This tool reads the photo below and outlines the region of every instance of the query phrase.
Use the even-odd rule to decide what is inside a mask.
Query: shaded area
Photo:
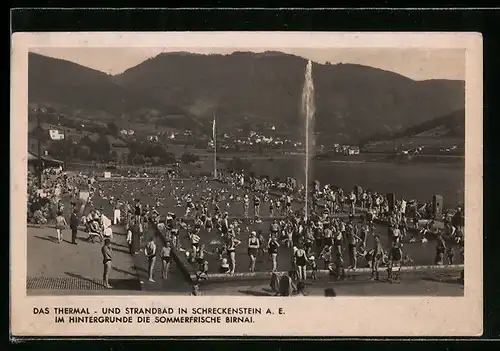
[[[325,290],[332,288],[337,296],[464,296],[464,292],[463,285],[450,282],[456,281],[456,274],[441,275],[441,280],[420,274],[409,274],[401,276],[401,280],[396,285],[385,280],[385,276],[381,277],[381,281],[372,281],[365,277],[354,280],[349,280],[337,281],[326,279],[320,279],[306,282],[306,291],[309,296],[325,296]],[[212,296],[273,296],[270,286],[271,279],[266,280],[242,282],[201,282],[200,287],[200,291],[203,295]]]
[[[245,290],[239,290],[238,292],[242,294],[253,296],[265,296],[267,297],[272,296],[274,295],[263,291],[259,291]]]
[[[134,263],[133,267],[136,271],[142,291],[146,292],[156,292],[167,291],[170,293],[177,293],[180,295],[187,295],[191,290],[191,286],[176,261],[172,259],[166,280],[162,279],[162,260],[158,257],[165,242],[159,237],[155,237],[155,242],[157,246],[157,256],[153,272],[154,282],[149,281],[148,261],[144,253],[133,254],[132,257]],[[142,247],[147,243],[143,242]]]
[[[109,281],[113,289],[107,289],[102,282],[102,280],[88,278],[80,275],[68,272],[68,277],[28,277],[26,286],[27,290],[54,290],[67,291],[71,291],[78,296],[80,291],[109,290],[117,289],[118,290],[133,290],[137,291],[141,289],[137,279],[110,279]]]
[[[56,242],[57,240],[58,239],[52,236],[44,237],[43,237],[35,235],[34,237],[41,240],[44,240],[52,242]]]
[[[103,268],[101,251],[102,243],[94,244],[85,240],[87,234],[79,231],[77,237],[78,246],[67,242],[71,234],[69,230],[63,233],[63,242],[59,245],[54,235],[54,228],[33,228],[29,227],[27,234],[27,290],[49,290],[54,291],[61,290],[88,291],[105,289],[102,283]],[[126,245],[124,235],[113,235],[112,239],[113,259],[112,269],[108,280],[114,289],[131,291],[140,290],[140,284],[132,259],[127,251],[118,248]]]

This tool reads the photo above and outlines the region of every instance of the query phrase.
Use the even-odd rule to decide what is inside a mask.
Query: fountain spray
[[[305,204],[304,208],[306,220],[308,217],[308,207],[309,185],[310,170],[309,172],[311,157],[311,148],[315,146],[313,141],[314,137],[313,134],[314,130],[313,125],[315,109],[314,100],[314,88],[312,74],[312,62],[309,60],[306,67],[304,85],[302,95],[302,112],[305,119]]]

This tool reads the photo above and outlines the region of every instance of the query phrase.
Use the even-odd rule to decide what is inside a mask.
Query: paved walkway
[[[143,251],[131,256],[135,267],[137,276],[140,282],[141,290],[145,293],[161,293],[166,291],[173,293],[183,294],[187,291],[190,292],[190,286],[173,260],[168,273],[167,280],[162,279],[162,262],[159,256],[163,245],[163,243],[159,238],[155,237],[155,242],[157,246],[157,255],[155,265],[153,271],[153,278],[154,282],[149,282],[148,265],[148,261]],[[147,244],[144,240],[141,245],[142,249]],[[123,228],[117,228],[117,232],[120,232],[124,230]]]
[[[78,245],[71,245],[70,230],[64,232],[64,240],[62,244],[57,244],[55,229],[46,227],[40,228],[28,227],[28,241],[27,290],[30,295],[47,294],[73,294],[84,295],[91,294],[122,295],[138,293],[161,293],[167,291],[172,294],[185,294],[190,292],[190,288],[178,268],[173,263],[167,280],[161,279],[161,261],[157,259],[154,270],[154,283],[148,281],[148,262],[142,251],[135,255],[130,255],[123,228],[115,227],[111,246],[113,250],[113,266],[110,275],[110,283],[114,288],[107,290],[102,284],[102,277],[103,269],[101,251],[102,243],[90,243],[85,241],[87,234],[82,231],[78,232]],[[161,243],[157,242],[159,252],[161,248]]]
[[[71,230],[64,231],[62,244],[58,244],[55,229],[46,227],[42,228],[27,227],[27,289],[60,290],[99,290],[106,289],[102,285],[103,268],[101,251],[102,243],[92,243],[84,241],[88,235],[80,230],[77,236],[77,245],[71,244]],[[111,246],[113,250],[113,266],[110,275],[110,283],[116,290],[141,290],[133,259],[129,253],[125,236],[115,233],[112,240]]]
[[[115,289],[105,289],[101,284],[102,262],[99,243],[92,244],[85,241],[86,233],[78,232],[78,245],[69,244],[69,231],[65,231],[65,241],[61,244],[56,244],[55,230],[51,228],[28,228],[28,254],[27,281],[28,295],[133,295],[137,294],[188,295],[191,287],[186,283],[177,267],[173,266],[166,281],[161,280],[161,263],[158,259],[154,271],[155,283],[147,281],[147,260],[142,252],[134,256],[130,255],[125,240],[125,236],[120,228],[116,228],[112,242],[114,266],[110,276],[110,282]],[[323,295],[326,288],[333,287],[339,296],[395,296],[399,295],[432,296],[462,296],[464,291],[456,281],[456,277],[449,274],[442,274],[438,276],[425,276],[407,277],[403,275],[400,283],[392,284],[381,282],[371,282],[366,280],[338,282],[320,280],[310,283],[307,290],[311,296]],[[259,281],[212,283],[202,284],[201,291],[204,295],[219,296],[225,295],[248,296],[270,296],[269,282],[260,280]],[[157,241],[159,251],[162,243]]]
[[[307,286],[307,291],[310,296],[324,296],[325,289],[332,287],[338,296],[445,296],[464,296],[464,290],[457,280],[456,276],[441,276],[439,277],[402,277],[401,282],[393,283],[364,280],[339,282],[329,282],[321,280],[313,282],[309,282]],[[200,291],[203,295],[212,296],[236,295],[237,296],[274,296],[269,286],[270,280],[267,283],[262,281],[256,282],[218,283],[208,284],[200,286]]]

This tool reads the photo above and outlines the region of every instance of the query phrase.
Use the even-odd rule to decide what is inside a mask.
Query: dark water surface
[[[349,190],[358,185],[364,188],[383,193],[395,192],[397,198],[403,197],[408,200],[413,199],[421,201],[431,201],[434,194],[438,194],[444,197],[444,205],[451,207],[464,202],[465,167],[463,163],[400,163],[378,162],[348,162],[312,161],[312,178],[323,184],[328,183]],[[301,179],[304,174],[302,166],[304,162],[299,158],[291,159],[278,159],[274,161],[264,160],[252,160],[252,170],[257,174],[266,174],[272,177],[281,175],[292,176]]]

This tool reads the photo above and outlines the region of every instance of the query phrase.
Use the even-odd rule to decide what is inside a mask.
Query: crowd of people
[[[147,205],[143,207],[138,199],[132,207],[127,203],[123,206],[125,226],[133,232],[134,228],[141,233],[149,226],[165,238],[169,246],[185,253],[187,259],[198,266],[197,279],[206,279],[209,274],[207,255],[215,256],[220,262],[217,272],[225,274],[235,274],[238,252],[246,251],[248,256],[248,271],[255,272],[257,257],[269,256],[271,272],[278,272],[278,256],[287,246],[295,278],[304,281],[311,270],[313,280],[322,260],[324,268],[340,279],[344,273],[344,251],[348,254],[346,268],[354,270],[359,267],[359,261],[372,269],[372,279],[378,279],[379,266],[383,265],[390,266],[392,261],[411,263],[413,259],[402,253],[403,241],[414,242],[416,237],[408,235],[409,226],[419,230],[422,242],[426,242],[428,236],[435,235],[437,239],[435,264],[453,264],[456,251],[463,255],[463,212],[459,207],[451,218],[445,218],[444,230],[434,226],[435,221],[427,221],[423,229],[418,227],[418,211],[414,211],[415,216],[408,221],[408,204],[402,199],[391,209],[386,209],[387,201],[379,194],[360,193],[362,201],[358,201],[353,191],[346,196],[341,189],[332,190],[328,185],[321,190],[317,183],[312,187],[310,209],[306,216],[302,206],[292,206],[299,191],[295,191],[289,182],[275,186],[257,179],[250,179],[248,185],[240,174],[221,174],[219,180],[229,185],[229,191],[223,188],[212,188],[208,178],[197,179],[196,183],[200,190],[184,188],[183,186],[171,187],[170,195],[175,199],[176,206],[184,209],[182,217],[171,212],[162,217],[156,207]],[[271,220],[268,230],[250,230],[246,223],[262,223],[261,205],[268,206],[267,213]],[[375,219],[387,221],[388,226],[387,243],[381,243],[381,233],[376,233]],[[239,218],[234,218],[234,207],[239,207],[243,215]],[[231,220],[228,211],[222,210],[222,206],[230,208],[233,215]],[[367,245],[369,236],[373,238],[373,248]],[[188,191],[194,191],[201,195],[197,199]],[[165,263],[164,268],[170,261],[169,254]],[[236,250],[242,245],[246,250]]]
[[[217,180],[227,186],[213,186],[209,177],[204,176],[191,179],[188,184],[169,175],[151,178],[143,188],[124,182],[100,182],[94,174],[46,174],[41,188],[36,186],[34,177],[30,173],[28,181],[28,219],[42,225],[55,218],[58,234],[68,226],[64,219],[64,199],[69,199],[71,206],[70,228],[84,225],[91,241],[104,241],[106,246],[112,236],[111,223],[122,224],[127,232],[127,239],[132,255],[144,251],[149,263],[149,280],[154,281],[153,270],[158,256],[162,261],[162,279],[167,279],[173,250],[183,252],[188,260],[197,267],[197,280],[207,279],[215,270],[223,274],[234,274],[242,252],[247,252],[248,272],[255,272],[257,259],[268,257],[271,272],[276,275],[279,271],[279,255],[290,255],[285,261],[290,262],[289,277],[299,282],[315,278],[318,269],[327,269],[336,279],[342,279],[346,269],[356,270],[361,265],[371,268],[372,279],[379,279],[379,267],[412,262],[412,258],[403,252],[403,245],[416,241],[415,231],[422,242],[428,241],[430,236],[436,236],[435,264],[453,264],[457,253],[463,257],[464,239],[464,221],[462,207],[445,212],[444,218],[433,219],[428,206],[401,198],[393,203],[384,195],[356,188],[349,192],[327,185],[321,186],[317,181],[311,185],[309,194],[291,178],[280,181],[271,181],[266,178],[246,177],[242,174],[220,172]],[[379,220],[387,224],[387,233],[382,233],[375,224]],[[103,264],[108,266],[109,250],[103,248]],[[158,251],[154,239],[160,236],[165,244]],[[219,261],[217,269],[209,269],[209,262]],[[110,221],[103,213],[107,210],[112,213]],[[82,202],[81,192],[86,192],[89,196]],[[264,220],[269,222],[269,228],[260,225]],[[425,225],[421,228],[419,221],[425,218]],[[442,219],[444,228],[435,224]],[[308,211],[304,212],[306,198]]]
[[[39,177],[32,171],[28,171],[27,198],[27,217],[28,223],[35,224],[43,224],[52,223],[58,215],[58,213],[63,212],[64,208],[63,198],[68,198],[75,202],[79,195],[81,179],[75,176],[69,176],[60,169],[48,168],[43,171],[42,180],[42,184],[39,184]]]

